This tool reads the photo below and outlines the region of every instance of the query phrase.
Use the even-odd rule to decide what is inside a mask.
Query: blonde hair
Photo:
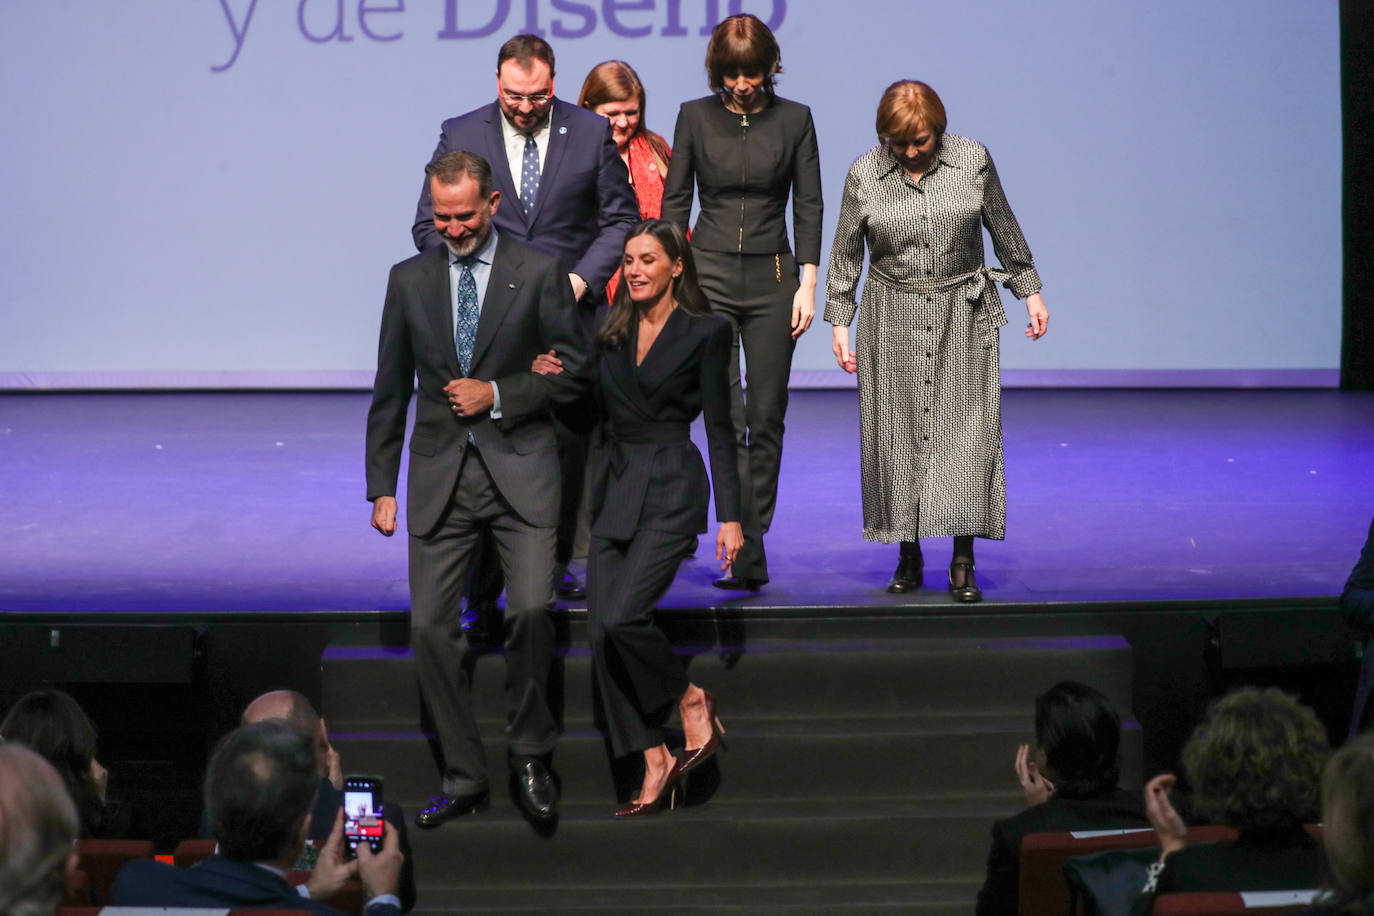
[[[61,904],[65,888],[66,864],[77,836],[78,822],[76,808],[56,770],[39,755],[20,744],[11,741],[0,743],[0,912],[10,916],[47,916],[56,912]]]
[[[875,120],[876,131],[881,141],[910,140],[924,127],[936,135],[937,139],[946,131],[947,119],[943,104],[934,89],[924,82],[906,79],[894,82],[885,91],[879,103]]]

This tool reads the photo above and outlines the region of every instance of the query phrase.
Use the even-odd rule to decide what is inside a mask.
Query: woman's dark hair
[[[76,805],[81,822],[81,834],[86,837],[99,835],[104,821],[104,807],[91,773],[91,766],[95,756],[98,736],[95,726],[73,697],[60,690],[46,689],[32,692],[20,698],[11,708],[0,726],[0,738],[24,744],[48,761],[58,773]]]
[[[626,244],[635,237],[650,236],[659,243],[670,260],[681,260],[683,265],[682,274],[672,281],[671,294],[681,309],[687,314],[697,316],[709,314],[711,310],[709,303],[699,285],[692,253],[684,234],[675,224],[659,219],[649,219],[636,224],[626,236]],[[598,335],[598,344],[603,348],[613,350],[625,344],[631,327],[636,318],[636,308],[630,297],[629,284],[622,278]]]
[[[766,24],[752,14],[739,14],[724,19],[714,29],[709,40],[705,60],[709,88],[717,94],[724,92],[724,78],[733,74],[764,76],[764,90],[772,95],[775,77],[782,72],[779,46],[773,34]]]
[[[1329,754],[1325,730],[1315,713],[1290,695],[1275,688],[1260,689],[1251,687],[1234,690],[1213,704],[1183,750],[1184,770],[1194,790],[1195,811],[1203,817],[1242,830],[1281,830],[1295,827],[1316,819],[1321,772]]]
[[[1056,797],[1085,797],[1115,788],[1119,779],[1120,716],[1105,695],[1080,682],[1063,681],[1036,697],[1035,705],[1035,733],[1037,745],[1045,755],[1049,780],[1054,783]]]

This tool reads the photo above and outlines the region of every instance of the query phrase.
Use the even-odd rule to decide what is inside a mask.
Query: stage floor
[[[363,478],[363,431],[369,396],[360,392],[279,393],[0,394],[0,613],[162,613],[395,611],[407,608],[405,538],[384,539],[370,528]],[[1374,510],[1374,393],[1323,390],[1095,390],[1011,389],[1004,392],[1004,433],[1008,488],[1008,539],[977,542],[977,569],[987,605],[1276,598],[1337,595],[1361,548]],[[882,591],[896,561],[896,548],[861,539],[856,392],[804,390],[792,392],[777,515],[768,542],[772,581],[759,595],[736,597],[711,587],[713,534],[681,571],[664,607],[736,606],[755,608],[949,606],[942,580],[950,539],[926,542],[928,588],[901,598]]]

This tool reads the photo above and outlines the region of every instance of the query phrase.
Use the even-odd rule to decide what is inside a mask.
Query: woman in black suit
[[[810,109],[774,95],[773,80],[781,71],[779,46],[768,27],[755,16],[745,14],[728,17],[713,30],[705,60],[712,95],[681,105],[662,201],[662,217],[686,231],[695,187],[701,210],[691,238],[703,290],[715,312],[728,318],[745,353],[748,377],[747,400],[741,390],[738,347],[731,348],[732,415],[739,459],[745,544],[727,576],[714,583],[721,588],[755,590],[769,580],[763,542],[774,513],[794,342],[813,322],[822,210],[818,148]],[[789,194],[792,199],[796,252],[789,245],[785,216]]]
[[[688,435],[691,422],[704,411],[718,526],[717,551],[723,569],[735,559],[744,541],[740,521],[740,490],[730,413],[728,370],[732,337],[729,322],[713,314],[698,284],[692,254],[680,229],[664,220],[644,220],[626,238],[620,285],[598,336],[598,381],[606,441],[597,458],[592,490],[592,538],[588,563],[588,608],[594,665],[615,756],[643,752],[646,772],[638,797],[615,812],[620,817],[656,812],[682,776],[716,752],[722,734],[714,695],[689,682],[683,664],[651,617],[683,559],[694,551],[698,534],[706,531],[711,489],[702,457]],[[686,742],[682,758],[672,756],[660,730],[675,704],[679,710]],[[558,361],[552,353],[535,362],[536,372],[559,371]]]

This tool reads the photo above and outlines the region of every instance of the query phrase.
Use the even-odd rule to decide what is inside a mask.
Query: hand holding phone
[[[345,854],[355,858],[360,843],[366,843],[374,854],[381,852],[384,844],[383,793],[383,782],[381,776],[369,775],[349,775],[344,778],[343,799]]]

